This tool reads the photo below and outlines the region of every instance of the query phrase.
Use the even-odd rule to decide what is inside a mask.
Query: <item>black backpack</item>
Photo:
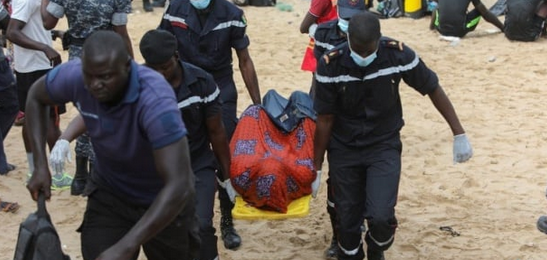
[[[36,212],[29,215],[26,220],[20,224],[19,233],[16,246],[14,260],[70,260],[70,257],[63,253],[60,240],[54,226],[46,209],[45,200],[45,195],[40,192],[38,199],[38,208]]]

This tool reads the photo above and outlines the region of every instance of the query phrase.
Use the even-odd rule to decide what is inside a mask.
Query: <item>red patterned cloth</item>
[[[311,183],[316,179],[316,174],[313,168],[313,136],[315,129],[315,122],[309,118],[304,118],[291,133],[283,133],[270,119],[262,107],[258,106],[251,106],[242,114],[230,144],[230,148],[232,155],[231,178],[234,189],[239,193],[246,202],[257,208],[285,213],[290,202],[311,193]]]

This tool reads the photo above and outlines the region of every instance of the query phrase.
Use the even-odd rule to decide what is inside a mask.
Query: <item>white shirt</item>
[[[27,24],[22,28],[22,33],[34,40],[52,46],[51,32],[43,27],[43,25],[40,10],[41,0],[12,0],[12,12],[11,19],[15,19]],[[14,67],[17,72],[22,73],[27,73],[39,70],[43,70],[52,68],[50,62],[45,53],[41,51],[24,48],[14,44]]]

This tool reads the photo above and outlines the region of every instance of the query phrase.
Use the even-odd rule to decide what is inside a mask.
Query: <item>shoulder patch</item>
[[[343,53],[343,50],[341,49],[336,49],[338,50],[333,50],[323,55],[323,58],[325,62],[325,64],[329,64],[330,61],[337,58],[338,57]]]
[[[394,49],[398,49],[399,51],[403,51],[403,43],[399,41],[393,40],[384,40],[386,41],[382,41],[383,45],[388,48]]]

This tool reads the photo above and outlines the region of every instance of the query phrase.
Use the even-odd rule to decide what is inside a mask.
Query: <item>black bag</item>
[[[59,237],[51,221],[45,205],[45,195],[40,192],[38,199],[38,208],[36,212],[29,215],[26,220],[20,224],[19,233],[16,246],[14,260],[70,260],[70,257],[63,253]]]

